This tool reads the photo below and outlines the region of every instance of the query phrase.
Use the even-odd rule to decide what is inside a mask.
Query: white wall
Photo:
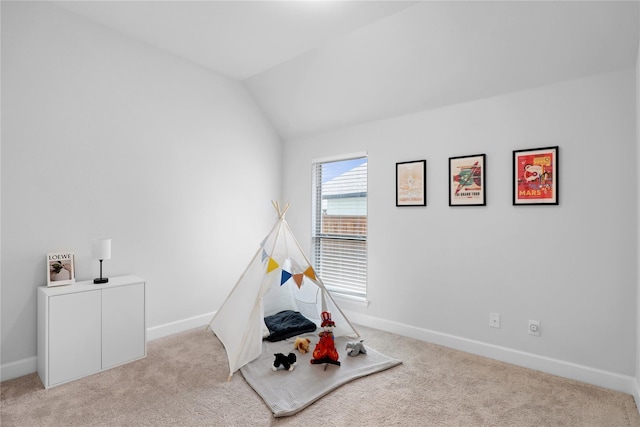
[[[112,237],[112,259],[104,262],[104,276],[135,274],[148,279],[147,323],[153,336],[162,327],[197,317],[198,325],[221,304],[272,223],[274,213],[269,201],[280,196],[281,142],[244,88],[238,83],[93,24],[51,4],[35,2],[2,2],[2,294],[2,354],[3,378],[35,371],[36,339],[36,288],[46,283],[45,253],[62,249],[75,251],[78,280],[87,280],[98,276],[98,262],[91,259],[91,239],[99,237]]]
[[[635,388],[634,397],[636,402],[636,406],[640,409],[640,313],[637,311],[640,311],[640,263],[636,259],[637,275],[637,292],[636,315],[636,363]],[[640,165],[640,45],[636,63],[636,103],[635,107],[636,119],[636,163]],[[638,254],[640,255],[640,185],[637,185],[637,214],[636,218],[637,222],[637,240],[636,242]],[[640,171],[637,170],[636,182],[640,184]]]
[[[2,205],[1,191],[2,185],[2,175],[0,169],[0,242],[2,241],[2,229],[1,225],[2,211],[1,207]],[[2,90],[1,86],[2,76],[2,52],[1,33],[0,35],[0,100],[2,99]],[[1,279],[2,275],[2,245],[0,244],[0,308],[1,310],[2,298],[2,292],[1,294],[2,283]],[[0,168],[1,166],[1,161],[2,141],[1,132],[2,124],[1,126],[2,107],[0,102]],[[2,340],[0,340],[0,365],[1,367],[2,356],[1,358],[2,350]],[[0,3],[0,24],[2,21],[2,7]],[[2,317],[0,312],[0,332],[2,329]],[[0,370],[0,381],[2,377]]]
[[[310,161],[315,158],[367,150],[369,157],[369,259],[368,306],[342,302],[354,320],[539,369],[624,390],[632,388],[636,371],[637,247],[638,221],[634,70],[630,69],[381,121],[285,142],[284,196],[294,204],[287,218],[303,247],[310,249]],[[512,150],[559,145],[560,206],[512,206]],[[447,179],[448,157],[482,153],[487,155],[487,207],[448,207]],[[395,206],[395,162],[427,159],[427,207],[399,208]],[[527,335],[528,319],[541,321],[541,337]],[[489,312],[501,313],[501,329],[489,328]]]

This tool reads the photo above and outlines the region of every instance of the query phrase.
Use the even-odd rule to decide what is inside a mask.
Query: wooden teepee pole
[[[278,201],[276,201],[272,200],[272,203],[278,214],[279,219],[280,218],[283,218],[290,206],[290,202],[285,205],[283,210],[280,209],[280,206]]]

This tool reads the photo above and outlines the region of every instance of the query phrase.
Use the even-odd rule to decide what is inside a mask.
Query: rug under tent
[[[315,365],[310,363],[315,343],[318,341],[318,334],[308,333],[298,337],[311,339],[310,352],[303,354],[294,349],[295,336],[277,342],[263,341],[263,352],[258,358],[242,367],[240,371],[247,382],[263,400],[275,417],[291,416],[297,413],[329,393],[350,381],[388,369],[401,364],[401,360],[389,357],[365,345],[367,353],[352,357],[347,354],[346,345],[351,339],[347,337],[335,337],[335,344],[339,354],[340,366],[329,364]],[[281,369],[273,371],[274,354],[279,353],[287,354],[291,352],[295,353],[298,361],[291,372]]]

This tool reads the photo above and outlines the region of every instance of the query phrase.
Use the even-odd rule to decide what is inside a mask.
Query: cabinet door
[[[64,382],[100,371],[101,367],[101,292],[98,290],[54,296],[49,298],[49,384],[53,385]]]
[[[146,353],[145,336],[145,305],[144,282],[132,285],[104,288],[102,296],[102,312],[103,316],[102,333],[102,368],[106,369],[132,360],[144,357]]]

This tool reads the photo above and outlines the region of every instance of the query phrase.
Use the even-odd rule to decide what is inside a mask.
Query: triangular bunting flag
[[[269,258],[268,266],[267,269],[267,273],[269,273],[279,267],[279,265],[273,258]]]
[[[305,275],[315,281],[316,280],[316,276],[314,271],[312,267],[310,266],[305,270],[304,275]]]
[[[290,277],[291,279],[292,274],[284,270],[282,270],[281,282],[281,286],[289,280]]]
[[[304,275],[305,274],[300,273],[299,274],[295,274],[294,273],[293,278],[299,289],[301,288],[302,282]]]
[[[264,249],[263,248],[262,255],[262,262],[264,262],[267,257],[268,259],[268,255]]]

